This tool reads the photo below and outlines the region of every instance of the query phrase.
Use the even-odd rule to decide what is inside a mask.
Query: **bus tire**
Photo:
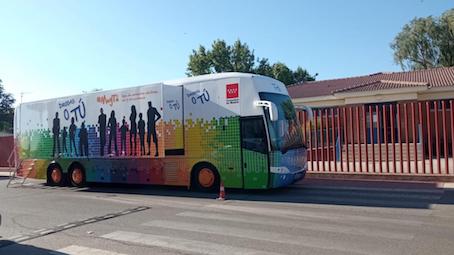
[[[63,172],[61,167],[58,163],[54,162],[50,164],[49,163],[47,170],[47,185],[52,186],[64,186],[65,184],[65,180]]]
[[[86,186],[86,173],[85,169],[82,164],[81,164],[77,162],[73,162],[70,166],[68,170],[68,181],[72,187],[82,187]]]
[[[195,165],[193,169],[191,177],[192,177],[191,186],[195,189],[199,191],[206,192],[213,192],[219,189],[220,182],[220,178],[218,170],[210,163],[203,162]]]

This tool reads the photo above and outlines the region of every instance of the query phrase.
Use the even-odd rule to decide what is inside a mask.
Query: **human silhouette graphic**
[[[108,150],[108,154],[112,154],[111,151],[112,140],[114,142],[114,146],[115,154],[116,155],[118,156],[117,137],[117,122],[115,116],[115,111],[111,111],[111,114],[108,122],[109,132],[109,139]]]
[[[152,106],[152,102],[150,101],[148,102],[147,119],[147,135],[148,151],[148,155],[152,154],[151,153],[150,149],[151,141],[151,135],[153,138],[153,142],[155,145],[155,157],[159,156],[158,149],[158,143],[156,129],[156,123],[161,117],[161,116],[155,107]]]
[[[132,105],[131,108],[131,113],[129,118],[130,120],[131,125],[130,128],[130,155],[137,155],[136,145],[137,131],[137,125],[136,121],[137,115],[135,105]]]
[[[100,155],[103,156],[104,156],[104,150],[106,143],[106,114],[103,113],[103,108],[100,108],[100,114],[98,117],[99,132],[100,138]]]
[[[62,131],[62,151],[63,153],[67,153],[66,139],[68,134],[67,129],[65,126]]]
[[[79,134],[79,149],[81,156],[84,156],[88,157],[88,132],[85,126],[85,122],[82,122],[81,127]]]
[[[120,128],[121,138],[121,154],[124,155],[126,150],[126,134],[128,130],[126,123],[125,117],[123,117],[122,124]]]
[[[145,155],[145,144],[144,140],[145,132],[145,122],[142,118],[142,113],[139,114],[138,129],[140,141],[140,149],[141,155]]]
[[[77,157],[78,156],[77,149],[76,150],[75,135],[77,127],[74,123],[74,117],[71,118],[71,123],[69,129],[70,147],[69,145],[71,155],[72,154],[72,150],[74,147],[74,153]]]
[[[53,120],[52,132],[53,134],[53,150],[52,157],[55,157],[56,154],[54,153],[60,154],[60,143],[59,139],[60,129],[60,120],[58,117],[58,112],[55,113],[55,117]]]

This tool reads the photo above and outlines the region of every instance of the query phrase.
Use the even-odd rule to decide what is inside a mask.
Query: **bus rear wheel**
[[[193,171],[192,178],[192,184],[195,189],[200,191],[207,192],[211,192],[216,191],[219,187],[220,179],[219,174],[216,168],[212,165],[208,163],[202,163],[195,166]]]
[[[83,166],[79,163],[73,163],[70,167],[68,172],[68,176],[69,182],[71,185],[71,186],[78,187],[83,187],[86,185],[86,181],[85,170]]]
[[[48,166],[47,171],[47,184],[51,186],[64,186],[64,175],[62,169],[60,165],[56,163],[52,163]]]

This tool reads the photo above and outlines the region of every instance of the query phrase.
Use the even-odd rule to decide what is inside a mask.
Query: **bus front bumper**
[[[304,178],[304,177],[306,173],[307,169],[305,166],[305,168],[295,171],[290,172],[285,170],[287,169],[282,170],[282,168],[271,168],[271,188],[276,188],[286,186]]]

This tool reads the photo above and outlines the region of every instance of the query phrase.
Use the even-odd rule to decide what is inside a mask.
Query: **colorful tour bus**
[[[94,182],[109,183],[147,184],[185,186],[207,191],[217,189],[222,181],[227,188],[264,189],[288,185],[304,177],[307,168],[306,147],[303,142],[301,129],[296,118],[295,109],[284,85],[279,81],[259,75],[238,73],[222,73],[205,75],[135,87],[90,93],[21,104],[16,109],[14,130],[20,161],[33,161],[34,178],[47,178],[47,184],[81,186]]]

